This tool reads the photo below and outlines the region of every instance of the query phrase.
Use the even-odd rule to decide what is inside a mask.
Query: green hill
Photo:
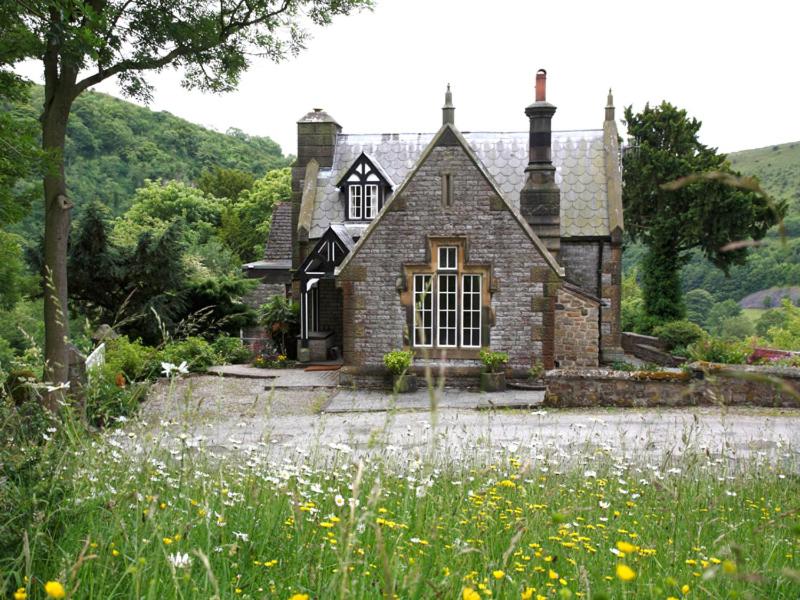
[[[115,215],[127,210],[134,191],[147,179],[174,179],[193,182],[203,169],[216,166],[240,169],[261,178],[268,170],[287,166],[292,159],[283,155],[280,146],[268,137],[251,136],[237,130],[220,133],[189,122],[166,112],[158,112],[102,93],[90,91],[81,95],[75,102],[69,121],[65,157],[69,193],[78,209],[89,200],[98,199],[111,208]],[[37,117],[42,101],[43,87],[33,86],[30,103],[31,117]]]
[[[792,200],[796,203],[800,201],[800,142],[791,143],[737,152],[727,155],[733,167],[745,174],[758,177],[764,189],[777,198],[784,198]]]

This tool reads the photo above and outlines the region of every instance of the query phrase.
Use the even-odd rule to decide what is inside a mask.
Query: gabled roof
[[[317,275],[324,274],[328,276],[332,276],[335,268],[352,252],[356,244],[342,223],[333,223],[325,232],[317,242],[314,247],[299,267],[297,272],[302,276],[312,271]],[[330,243],[335,245],[332,254],[333,260],[329,260],[331,256],[328,251]]]
[[[335,187],[339,188],[344,184],[349,176],[353,173],[358,165],[363,161],[367,162],[380,178],[384,180],[392,190],[396,187],[394,182],[390,176],[384,171],[379,162],[363,151],[351,164],[336,181]]]
[[[556,180],[561,190],[561,230],[564,237],[609,236],[609,207],[606,170],[606,152],[603,129],[589,130],[552,132],[552,156],[556,171]],[[344,204],[336,184],[341,176],[363,152],[394,182],[403,182],[436,134],[432,133],[398,134],[337,134],[332,168],[320,169],[316,179],[315,198],[308,237],[318,238],[332,222],[345,221]],[[524,170],[528,162],[529,132],[468,132],[461,134],[510,204],[519,208],[519,194],[525,182]]]
[[[291,229],[292,213],[292,207],[290,202],[280,202],[273,207],[272,218],[267,244],[265,249],[264,260],[269,261],[291,260],[292,256],[292,233]]]
[[[406,187],[437,145],[440,139],[446,136],[450,139],[454,138],[485,178],[499,198],[505,203],[507,208],[530,238],[532,242],[547,263],[560,277],[564,277],[564,270],[532,230],[517,208],[510,203],[474,152],[465,138],[452,124],[445,123],[435,135],[418,157],[414,165],[405,176],[402,183],[391,198],[386,202],[376,218],[372,221],[354,247],[337,269],[337,273],[341,272],[359,251],[371,234],[379,224],[394,200],[401,196]]]

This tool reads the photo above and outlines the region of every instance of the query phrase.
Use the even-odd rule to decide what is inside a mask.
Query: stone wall
[[[603,242],[601,254],[601,286],[599,296],[602,300],[600,329],[601,359],[607,362],[624,359],[624,354],[621,347],[621,295],[622,273],[622,244],[616,241]]]
[[[733,366],[724,369],[695,366],[687,372],[677,369],[655,372],[627,372],[598,369],[558,369],[547,372],[545,379],[547,390],[544,404],[554,407],[635,407],[717,405],[791,406],[800,408],[800,370],[763,367]],[[797,397],[782,389],[783,384],[796,391]]]
[[[599,277],[600,273],[600,249],[602,242],[598,241],[578,241],[567,238],[562,240],[559,258],[565,269],[567,279],[576,284],[588,292],[599,297],[600,293]]]
[[[553,327],[547,327],[548,293],[554,296],[560,282],[519,223],[463,149],[456,145],[435,147],[400,196],[393,199],[374,228],[370,229],[359,250],[349,261],[337,280],[343,291],[343,337],[345,363],[359,367],[382,366],[383,353],[403,346],[404,336],[408,336],[407,313],[400,300],[404,278],[404,265],[430,262],[430,237],[448,236],[465,240],[467,262],[486,266],[491,274],[491,302],[492,322],[488,338],[481,341],[495,350],[509,352],[511,368],[527,369],[549,349],[552,357]],[[451,206],[442,206],[442,172],[452,173],[454,200]]]
[[[557,301],[555,307],[555,360],[557,365],[562,368],[569,367],[594,367],[598,366],[599,348],[599,333],[598,328],[599,306],[598,302],[566,287],[562,287],[557,294]]]

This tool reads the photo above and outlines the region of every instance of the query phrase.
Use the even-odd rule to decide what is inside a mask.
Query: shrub
[[[754,326],[748,317],[744,315],[729,317],[723,320],[719,326],[719,336],[727,339],[744,339],[752,336],[755,332]]]
[[[500,367],[508,363],[508,354],[504,352],[496,352],[492,351],[487,348],[482,348],[480,351],[480,358],[487,370],[489,372],[493,373],[500,372]]]
[[[297,325],[299,321],[299,304],[277,294],[259,308],[259,323],[266,328],[268,334],[275,344],[279,353],[287,354],[287,342],[297,331]]]
[[[227,336],[220,336],[212,342],[212,348],[219,358],[220,362],[230,364],[240,364],[247,363],[251,358],[252,354],[249,348],[238,338]]]
[[[693,343],[701,339],[705,336],[704,330],[698,325],[687,320],[678,320],[659,326],[654,329],[654,335],[666,344],[668,351],[672,351],[678,348],[684,348]]]
[[[154,348],[144,345],[138,340],[132,342],[125,335],[117,338],[106,340],[105,364],[102,368],[100,376],[116,383],[117,375],[121,374],[127,382],[142,381],[152,379],[158,376],[160,369],[158,358],[158,351]]]
[[[741,342],[731,341],[713,337],[706,337],[690,345],[687,349],[689,356],[692,360],[710,362],[729,364],[744,364],[751,351],[748,345]]]
[[[395,375],[400,375],[405,372],[411,365],[413,358],[413,351],[393,350],[393,351],[386,353],[383,358],[384,364],[391,373]]]
[[[197,337],[189,337],[184,340],[169,343],[163,348],[159,354],[159,358],[160,362],[166,362],[178,365],[185,360],[190,371],[195,372],[205,372],[207,368],[218,362],[218,357],[211,345],[204,339]]]
[[[124,378],[119,377],[120,372],[112,365],[106,364],[96,370],[85,392],[85,411],[87,420],[94,426],[103,427],[120,417],[126,417],[135,413],[140,403],[145,398],[149,386],[148,382],[126,382]]]
[[[530,379],[534,379],[536,380],[541,379],[544,375],[546,370],[543,363],[539,360],[536,360],[533,365],[529,370],[528,374]]]

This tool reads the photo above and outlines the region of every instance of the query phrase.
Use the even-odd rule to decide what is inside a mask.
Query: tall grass
[[[442,447],[433,425],[427,451],[418,453],[382,443],[380,434],[369,451],[355,452],[345,444],[309,439],[308,452],[292,454],[268,441],[252,450],[220,457],[176,424],[165,430],[166,439],[152,440],[133,426],[91,438],[69,419],[45,443],[41,496],[51,498],[14,532],[21,541],[0,565],[7,594],[21,588],[28,598],[44,598],[44,581],[62,581],[70,597],[111,599],[228,598],[400,599],[549,598],[797,598],[800,594],[800,482],[794,450],[779,447],[773,455],[736,460],[700,453],[629,459],[621,449],[586,445],[583,449],[519,446],[482,454],[466,431],[461,449]]]

